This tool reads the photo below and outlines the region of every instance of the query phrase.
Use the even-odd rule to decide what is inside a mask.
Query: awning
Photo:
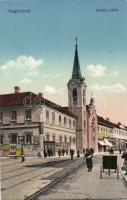
[[[106,146],[106,144],[103,140],[99,140],[98,143],[103,146]]]
[[[106,139],[104,139],[105,144],[108,146],[114,146]]]

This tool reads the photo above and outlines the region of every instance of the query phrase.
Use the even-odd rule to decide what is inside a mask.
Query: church
[[[84,78],[81,73],[78,51],[77,38],[76,40],[73,69],[72,72],[72,76],[67,85],[68,93],[68,107],[63,107],[54,103],[43,97],[43,93],[36,94],[32,92],[21,92],[19,87],[17,85],[14,89],[14,93],[8,94],[1,94],[0,97],[0,152],[1,156],[18,155],[17,148],[19,153],[20,145],[22,149],[23,147],[26,156],[36,156],[39,151],[42,156],[47,156],[50,148],[51,155],[55,155],[58,153],[58,149],[65,150],[66,154],[70,153],[70,149],[74,149],[75,152],[80,151],[78,152],[83,153],[84,149],[92,147],[95,151],[98,151],[97,130],[97,116],[93,97],[87,106],[86,101],[86,82]]]
[[[72,77],[69,81],[67,86],[68,86],[68,111],[75,115],[77,119],[76,124],[76,137],[77,145],[76,144],[77,150],[81,151],[80,152],[84,149],[93,147],[96,152],[98,148],[97,135],[97,115],[94,103],[94,99],[92,98],[91,97],[90,102],[87,106],[86,101],[86,85],[85,78],[81,76],[80,64],[78,54],[77,37],[76,40],[75,51],[73,69],[72,73]]]

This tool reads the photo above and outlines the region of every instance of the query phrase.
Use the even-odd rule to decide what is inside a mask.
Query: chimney
[[[14,89],[15,94],[16,93],[20,93],[20,87],[19,86],[15,86]]]
[[[38,96],[41,98],[43,98],[43,93],[38,93]]]
[[[105,119],[108,121],[110,121],[110,119],[108,118]]]

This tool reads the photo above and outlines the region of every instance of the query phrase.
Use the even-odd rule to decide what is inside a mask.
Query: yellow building
[[[102,117],[98,116],[98,150],[101,151],[108,151],[112,146],[113,148],[113,143],[114,141],[113,136],[113,132],[114,124],[107,119],[106,120]]]

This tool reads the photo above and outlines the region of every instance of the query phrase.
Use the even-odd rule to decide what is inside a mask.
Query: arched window
[[[76,105],[77,103],[77,91],[74,87],[73,91],[72,96],[73,94],[73,104]]]
[[[83,103],[85,103],[85,90],[83,90]]]

